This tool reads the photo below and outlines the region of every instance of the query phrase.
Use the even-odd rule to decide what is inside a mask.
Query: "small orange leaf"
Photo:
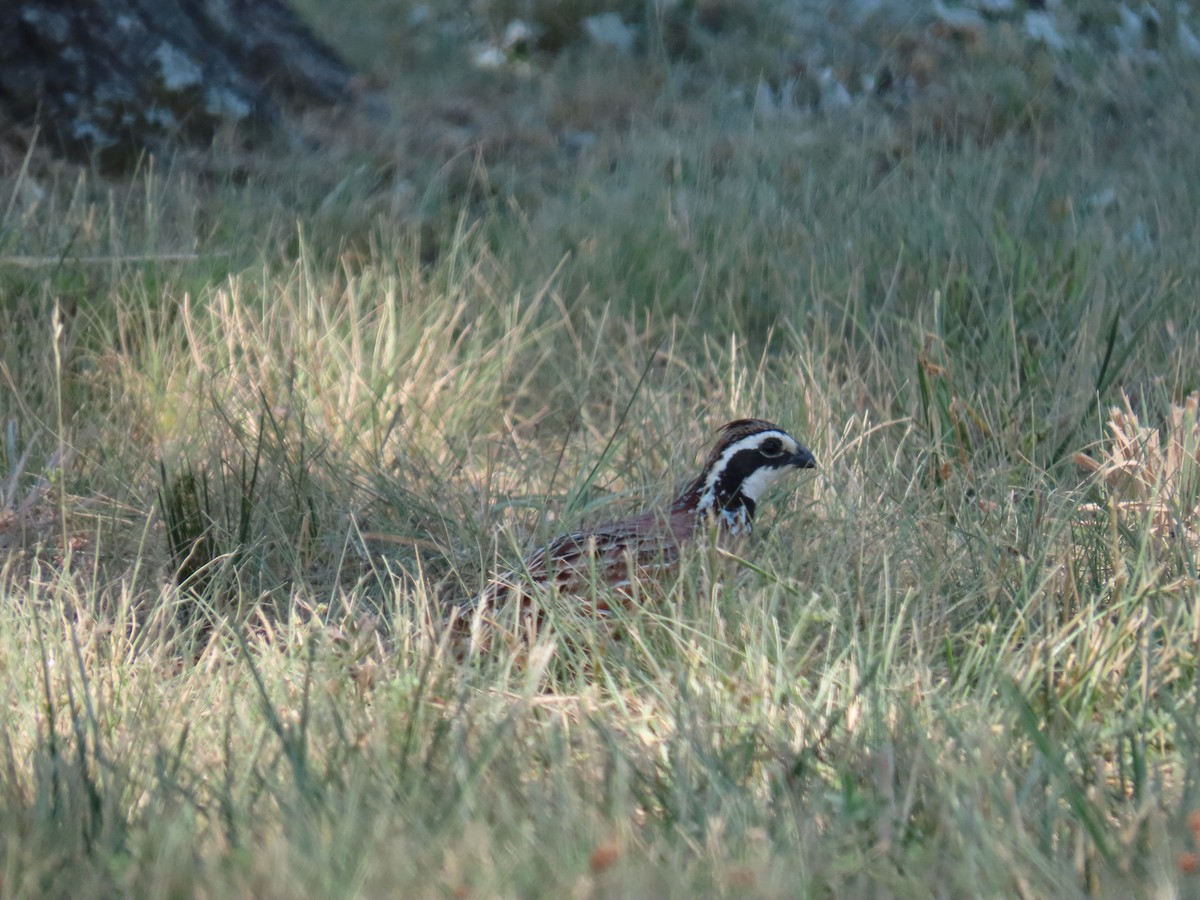
[[[589,866],[592,873],[597,874],[611,867],[618,859],[621,851],[615,843],[609,842],[597,846],[591,853],[589,857]]]
[[[730,870],[726,875],[726,880],[731,887],[739,889],[750,889],[755,887],[757,879],[754,871],[748,868],[743,867]]]

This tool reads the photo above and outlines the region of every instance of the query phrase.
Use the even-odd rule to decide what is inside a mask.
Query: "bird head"
[[[721,430],[716,444],[710,453],[699,476],[688,485],[676,501],[675,508],[705,512],[728,513],[748,523],[761,496],[782,474],[795,469],[814,468],[816,464],[812,453],[779,426],[761,419],[739,419],[725,425]]]

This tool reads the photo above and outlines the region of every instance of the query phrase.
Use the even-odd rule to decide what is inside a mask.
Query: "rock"
[[[831,67],[825,67],[818,72],[817,80],[820,91],[820,107],[824,110],[844,108],[849,107],[853,101],[849,92],[836,75]]]
[[[498,69],[504,66],[507,61],[507,56],[501,48],[493,44],[480,43],[473,46],[471,50],[471,61],[474,66],[481,69]]]
[[[1200,40],[1186,22],[1181,19],[1178,23],[1178,38],[1179,46],[1182,52],[1189,57],[1195,59],[1200,59]]]
[[[1153,248],[1154,240],[1144,219],[1138,215],[1134,220],[1128,230],[1122,235],[1121,242],[1122,247],[1132,254],[1141,254]]]
[[[609,47],[627,54],[632,52],[637,38],[637,29],[625,23],[619,14],[611,12],[587,16],[583,21],[584,30],[593,43],[599,46]]]
[[[596,133],[589,130],[581,131],[569,129],[561,134],[559,141],[560,146],[568,156],[573,158],[581,155],[592,148],[596,141]]]
[[[1023,25],[1026,34],[1031,38],[1044,44],[1054,50],[1061,51],[1066,49],[1067,43],[1058,31],[1051,15],[1045,11],[1035,10],[1028,10],[1024,16]]]
[[[1015,0],[976,0],[972,4],[973,7],[986,15],[993,16],[1000,16],[1012,13],[1016,8]]]
[[[408,25],[413,28],[420,28],[429,22],[432,16],[430,8],[427,3],[418,3],[413,6],[410,11],[407,18]]]
[[[522,53],[527,51],[529,45],[533,38],[532,30],[523,20],[515,19],[507,24],[501,46],[508,52]]]
[[[1112,186],[1099,190],[1090,197],[1088,202],[1090,207],[1097,212],[1103,212],[1115,203],[1117,199],[1117,192]]]
[[[774,92],[768,83],[760,78],[756,88],[754,100],[754,109],[755,113],[766,118],[772,118],[778,111],[778,106]]]
[[[933,9],[937,19],[932,30],[937,37],[952,36],[966,39],[973,42],[981,40],[988,25],[981,14],[971,9],[946,7],[940,0],[934,0]]]
[[[269,134],[294,139],[294,114],[315,107],[348,107],[355,103],[354,72],[280,0],[174,0],[152,3],[135,0],[90,0],[86,3],[64,3],[59,0],[8,0],[0,4],[0,116],[24,127],[37,121],[48,145],[56,152],[95,161],[105,170],[118,171],[140,164],[145,152],[168,152],[182,144],[206,145],[220,129],[236,125],[242,142],[251,143]]]

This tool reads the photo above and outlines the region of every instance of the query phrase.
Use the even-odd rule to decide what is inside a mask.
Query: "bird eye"
[[[769,438],[760,445],[759,449],[762,454],[767,457],[775,457],[780,455],[783,451],[782,443],[780,439],[776,438]]]

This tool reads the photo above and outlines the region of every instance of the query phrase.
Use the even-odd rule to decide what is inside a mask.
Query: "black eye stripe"
[[[729,459],[721,470],[715,482],[717,493],[722,496],[730,496],[739,488],[743,481],[757,470],[763,468],[777,468],[784,465],[785,459],[764,458],[761,448],[747,448],[737,452]]]
[[[767,439],[762,442],[759,448],[760,452],[767,456],[771,457],[781,454],[783,449],[782,441],[778,438],[773,437]]]

